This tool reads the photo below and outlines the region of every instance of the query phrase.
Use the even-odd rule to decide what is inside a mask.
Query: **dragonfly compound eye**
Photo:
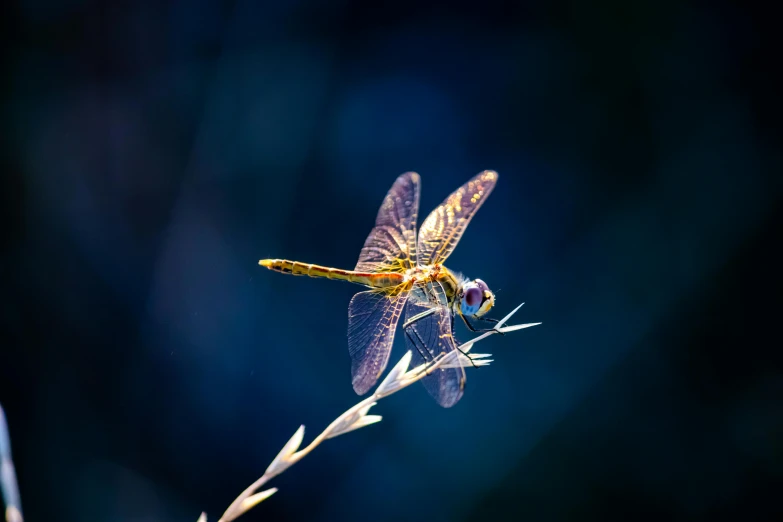
[[[485,292],[489,291],[489,287],[487,285],[483,280],[479,279],[475,279],[475,281],[474,281],[479,288],[482,292],[482,294]]]
[[[475,286],[474,286],[467,289],[464,294],[463,299],[468,308],[478,308],[482,302],[483,298],[483,293],[481,289]]]

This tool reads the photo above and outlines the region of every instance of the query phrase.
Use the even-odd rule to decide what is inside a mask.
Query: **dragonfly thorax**
[[[438,282],[443,289],[449,305],[451,308],[459,291],[460,284],[454,273],[442,265],[438,264],[434,265],[417,266],[408,270],[405,275],[405,280],[412,282]]]
[[[406,271],[406,281],[437,281],[443,289],[450,308],[455,314],[480,317],[487,313],[494,305],[495,295],[481,279],[470,280],[459,277],[442,265],[434,265],[430,266],[419,266]]]

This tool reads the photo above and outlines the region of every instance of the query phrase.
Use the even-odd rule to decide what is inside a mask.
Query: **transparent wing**
[[[406,326],[405,330],[406,342],[413,355],[411,367],[415,367],[426,362],[430,362],[441,353],[447,353],[452,350],[456,350],[459,345],[452,332],[452,318],[444,291],[439,282],[421,282],[416,284],[410,294],[405,319]],[[464,368],[437,368],[432,375],[422,378],[422,383],[433,398],[443,407],[450,407],[457,403],[463,394],[466,378]]]
[[[498,176],[494,171],[483,171],[454,192],[439,206],[429,215],[422,225],[418,237],[418,263],[422,266],[443,263],[453,251],[473,216],[490,194],[496,183]]]
[[[373,386],[386,367],[393,342],[396,326],[409,294],[401,285],[394,288],[361,292],[354,295],[349,306],[348,337],[349,352],[352,360],[352,385],[357,394],[364,394]]]
[[[399,176],[385,197],[377,215],[375,226],[367,238],[363,247],[355,270],[362,272],[402,272],[416,266],[416,233],[420,188],[420,179],[417,173],[409,172]]]

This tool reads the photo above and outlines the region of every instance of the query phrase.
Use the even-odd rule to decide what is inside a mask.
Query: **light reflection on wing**
[[[473,216],[490,194],[496,183],[498,176],[494,171],[484,171],[473,178],[453,193],[426,218],[419,232],[418,243],[418,261],[421,266],[443,263],[453,251]]]
[[[364,394],[372,387],[383,372],[387,364],[392,346],[397,323],[409,294],[403,289],[404,285],[395,288],[360,292],[354,295],[349,306],[348,339],[349,351],[352,361],[352,379],[353,387],[357,394]]]
[[[363,247],[355,270],[362,272],[402,272],[416,266],[416,233],[420,188],[420,176],[412,171],[399,176],[385,197],[377,215],[375,226],[367,238]]]
[[[405,332],[407,347],[413,354],[411,367],[415,367],[426,362],[430,362],[441,353],[447,353],[460,346],[452,334],[451,322],[452,318],[443,289],[439,282],[420,282],[415,285],[408,300],[405,319],[406,323],[419,314],[434,308],[434,312],[419,319],[407,326]],[[422,378],[422,383],[433,398],[443,407],[450,407],[457,403],[462,396],[466,379],[464,368],[437,368],[432,375]]]

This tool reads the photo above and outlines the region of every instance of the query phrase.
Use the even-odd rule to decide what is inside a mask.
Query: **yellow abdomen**
[[[393,287],[403,283],[404,279],[403,273],[374,273],[350,271],[301,262],[278,259],[261,259],[258,264],[273,271],[293,275],[342,280],[374,288],[384,288]]]

